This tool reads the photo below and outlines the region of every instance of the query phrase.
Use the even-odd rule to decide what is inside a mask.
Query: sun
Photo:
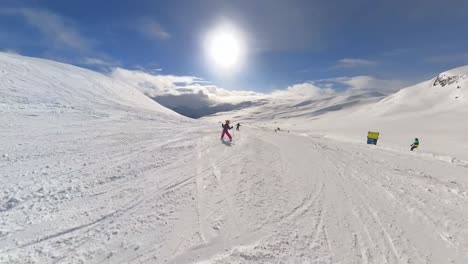
[[[242,62],[245,51],[245,45],[241,33],[234,27],[230,25],[222,25],[209,32],[205,40],[205,50],[210,64],[216,69],[233,70],[239,67]]]
[[[210,41],[208,49],[209,49],[210,56],[214,63],[220,66],[229,68],[234,66],[238,62],[240,54],[240,44],[238,38],[231,32],[220,32],[213,35]]]

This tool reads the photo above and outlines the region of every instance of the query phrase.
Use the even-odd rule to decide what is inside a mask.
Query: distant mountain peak
[[[458,75],[452,76],[444,74],[440,74],[435,80],[433,84],[433,86],[440,86],[444,87],[444,86],[453,84],[454,83],[458,82],[461,77],[462,76],[456,76]]]

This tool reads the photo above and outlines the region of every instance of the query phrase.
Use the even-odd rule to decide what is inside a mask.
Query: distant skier
[[[410,145],[411,147],[411,151],[412,151],[417,148],[418,148],[419,144],[419,142],[418,138],[415,138],[415,139],[414,143]]]
[[[225,139],[224,138],[224,135],[227,135],[231,142],[232,140],[232,138],[229,132],[229,130],[233,128],[234,127],[230,126],[230,121],[228,120],[226,120],[225,124],[222,124],[223,131],[221,136],[221,140]]]
[[[237,123],[236,126],[236,130],[239,131],[240,129],[240,125],[241,127],[240,123]]]

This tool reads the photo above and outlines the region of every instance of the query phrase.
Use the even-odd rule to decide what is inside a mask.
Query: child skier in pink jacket
[[[222,130],[221,141],[224,137],[224,135],[227,135],[230,140],[231,142],[232,140],[232,138],[229,132],[229,130],[233,128],[234,127],[230,126],[230,121],[228,120],[226,120],[225,124],[222,124],[223,132]]]

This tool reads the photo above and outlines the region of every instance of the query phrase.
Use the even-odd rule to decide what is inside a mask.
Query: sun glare
[[[209,59],[209,63],[217,69],[229,70],[233,70],[239,67],[242,61],[245,49],[242,37],[240,33],[233,26],[223,25],[210,32],[207,36],[205,42],[205,47],[207,55]]]

